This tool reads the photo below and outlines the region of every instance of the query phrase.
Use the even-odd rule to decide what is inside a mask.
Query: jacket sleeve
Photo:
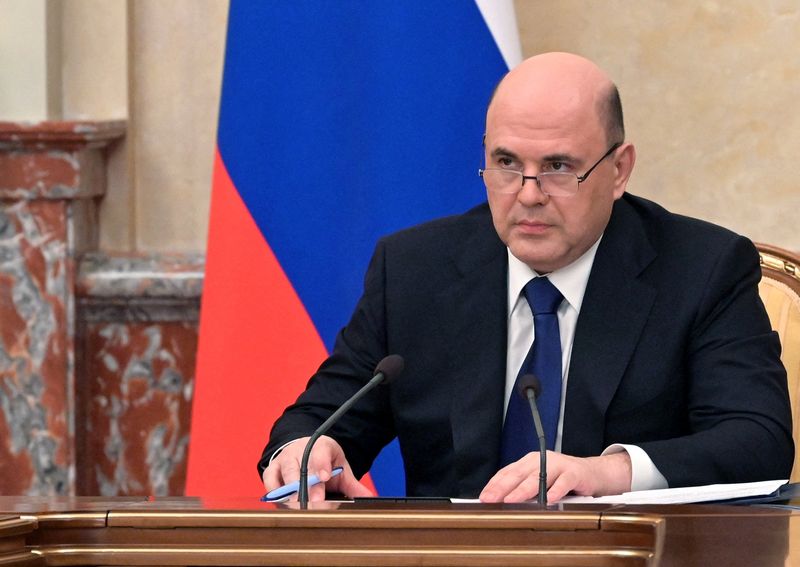
[[[640,443],[672,487],[722,482],[742,482],[789,477],[793,461],[792,421],[785,370],[780,360],[780,342],[770,323],[758,293],[758,285],[761,275],[757,252],[748,239],[739,237],[730,240],[711,271],[686,343],[685,370],[688,376],[686,398],[688,434],[676,438]]]

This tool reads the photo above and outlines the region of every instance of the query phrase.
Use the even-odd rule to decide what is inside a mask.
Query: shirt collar
[[[547,275],[551,282],[561,293],[570,305],[578,312],[580,311],[588,280],[599,244],[603,235],[582,255],[572,263]],[[513,255],[507,247],[508,261],[508,314],[510,315],[525,285],[532,279],[539,276],[537,272]]]

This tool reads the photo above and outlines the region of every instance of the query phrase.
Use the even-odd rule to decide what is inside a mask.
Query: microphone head
[[[526,392],[529,388],[534,390],[534,397],[538,398],[541,393],[541,384],[538,378],[531,372],[520,377],[517,384],[517,393],[525,399],[527,399],[527,394]]]
[[[404,370],[404,360],[401,355],[392,354],[383,358],[376,366],[374,374],[382,373],[384,376],[383,383],[388,383],[398,376]]]

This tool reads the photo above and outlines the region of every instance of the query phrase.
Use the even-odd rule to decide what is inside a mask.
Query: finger
[[[314,502],[323,501],[325,498],[325,484],[322,482],[316,482],[312,484],[312,478],[316,473],[309,471],[307,477],[306,475],[308,502]],[[299,495],[300,491],[298,486],[298,490],[289,497],[287,501],[293,502],[299,500]]]
[[[309,491],[309,497],[311,501],[319,501],[324,500],[326,491],[337,491],[349,496],[351,492],[363,496],[365,489],[368,496],[372,494],[359,484],[355,478],[340,446],[332,439],[323,435],[320,439],[318,447],[312,454],[312,461],[313,472],[321,482]],[[341,467],[343,472],[334,478],[332,472],[334,467]]]
[[[269,491],[299,479],[299,463],[290,453],[278,455],[265,470],[263,478],[265,488]]]
[[[331,473],[333,466],[330,458],[320,452],[314,456],[314,462],[309,464],[308,477],[315,476],[320,480],[315,484],[308,487],[308,497],[310,502],[317,502],[325,500],[326,488],[326,482],[331,479]]]
[[[331,447],[329,438],[323,436],[318,441],[311,452],[308,460],[307,469],[310,475],[316,475],[323,483],[331,477],[331,473],[336,461],[343,458],[337,444]],[[297,464],[298,475],[301,461],[300,453],[295,461]]]
[[[274,489],[299,479],[299,462],[304,450],[308,437],[302,437],[289,442],[280,447],[273,455],[266,469],[262,478],[267,489]]]
[[[315,454],[313,460],[309,463],[308,472],[309,476],[316,476],[321,484],[323,484],[329,481],[333,478],[332,472],[335,466],[343,466],[335,463],[334,462],[331,456],[321,454]]]
[[[325,484],[319,483],[310,487],[308,493],[308,497],[310,502],[319,502],[325,500]]]
[[[566,471],[558,476],[548,489],[547,496],[548,503],[554,503],[560,500],[575,488],[578,483],[578,476],[569,471]]]
[[[524,457],[523,459],[505,467],[493,476],[484,488],[479,497],[482,502],[500,502],[516,488],[529,475],[534,474],[538,474],[538,465],[532,467]]]
[[[347,463],[342,450],[335,440],[326,436],[321,436],[314,448],[310,456],[309,463],[309,470],[313,470],[314,474],[318,476],[322,482],[328,481],[332,475],[332,471],[335,466],[343,466]]]
[[[283,459],[276,460],[280,469],[280,479],[283,485],[299,480],[300,474],[300,463],[295,459],[287,457]]]
[[[518,483],[508,472],[499,471],[487,484],[479,495],[479,499],[483,502],[491,503],[502,502],[506,495],[516,487]]]
[[[277,462],[273,462],[265,469],[262,480],[267,491],[273,490],[283,484],[280,464]]]
[[[344,468],[343,472],[339,476],[335,477],[328,483],[332,490],[340,492],[349,498],[370,497],[376,496],[372,491],[358,481],[348,466]]]
[[[519,484],[504,497],[503,502],[508,503],[512,503],[523,502],[531,499],[538,494],[538,474],[534,475],[530,475],[522,480]]]

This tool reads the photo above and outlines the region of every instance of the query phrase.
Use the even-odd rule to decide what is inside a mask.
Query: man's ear
[[[625,143],[613,153],[615,170],[614,185],[613,195],[615,200],[620,198],[624,194],[629,179],[633,170],[636,159],[636,152],[633,143]]]

